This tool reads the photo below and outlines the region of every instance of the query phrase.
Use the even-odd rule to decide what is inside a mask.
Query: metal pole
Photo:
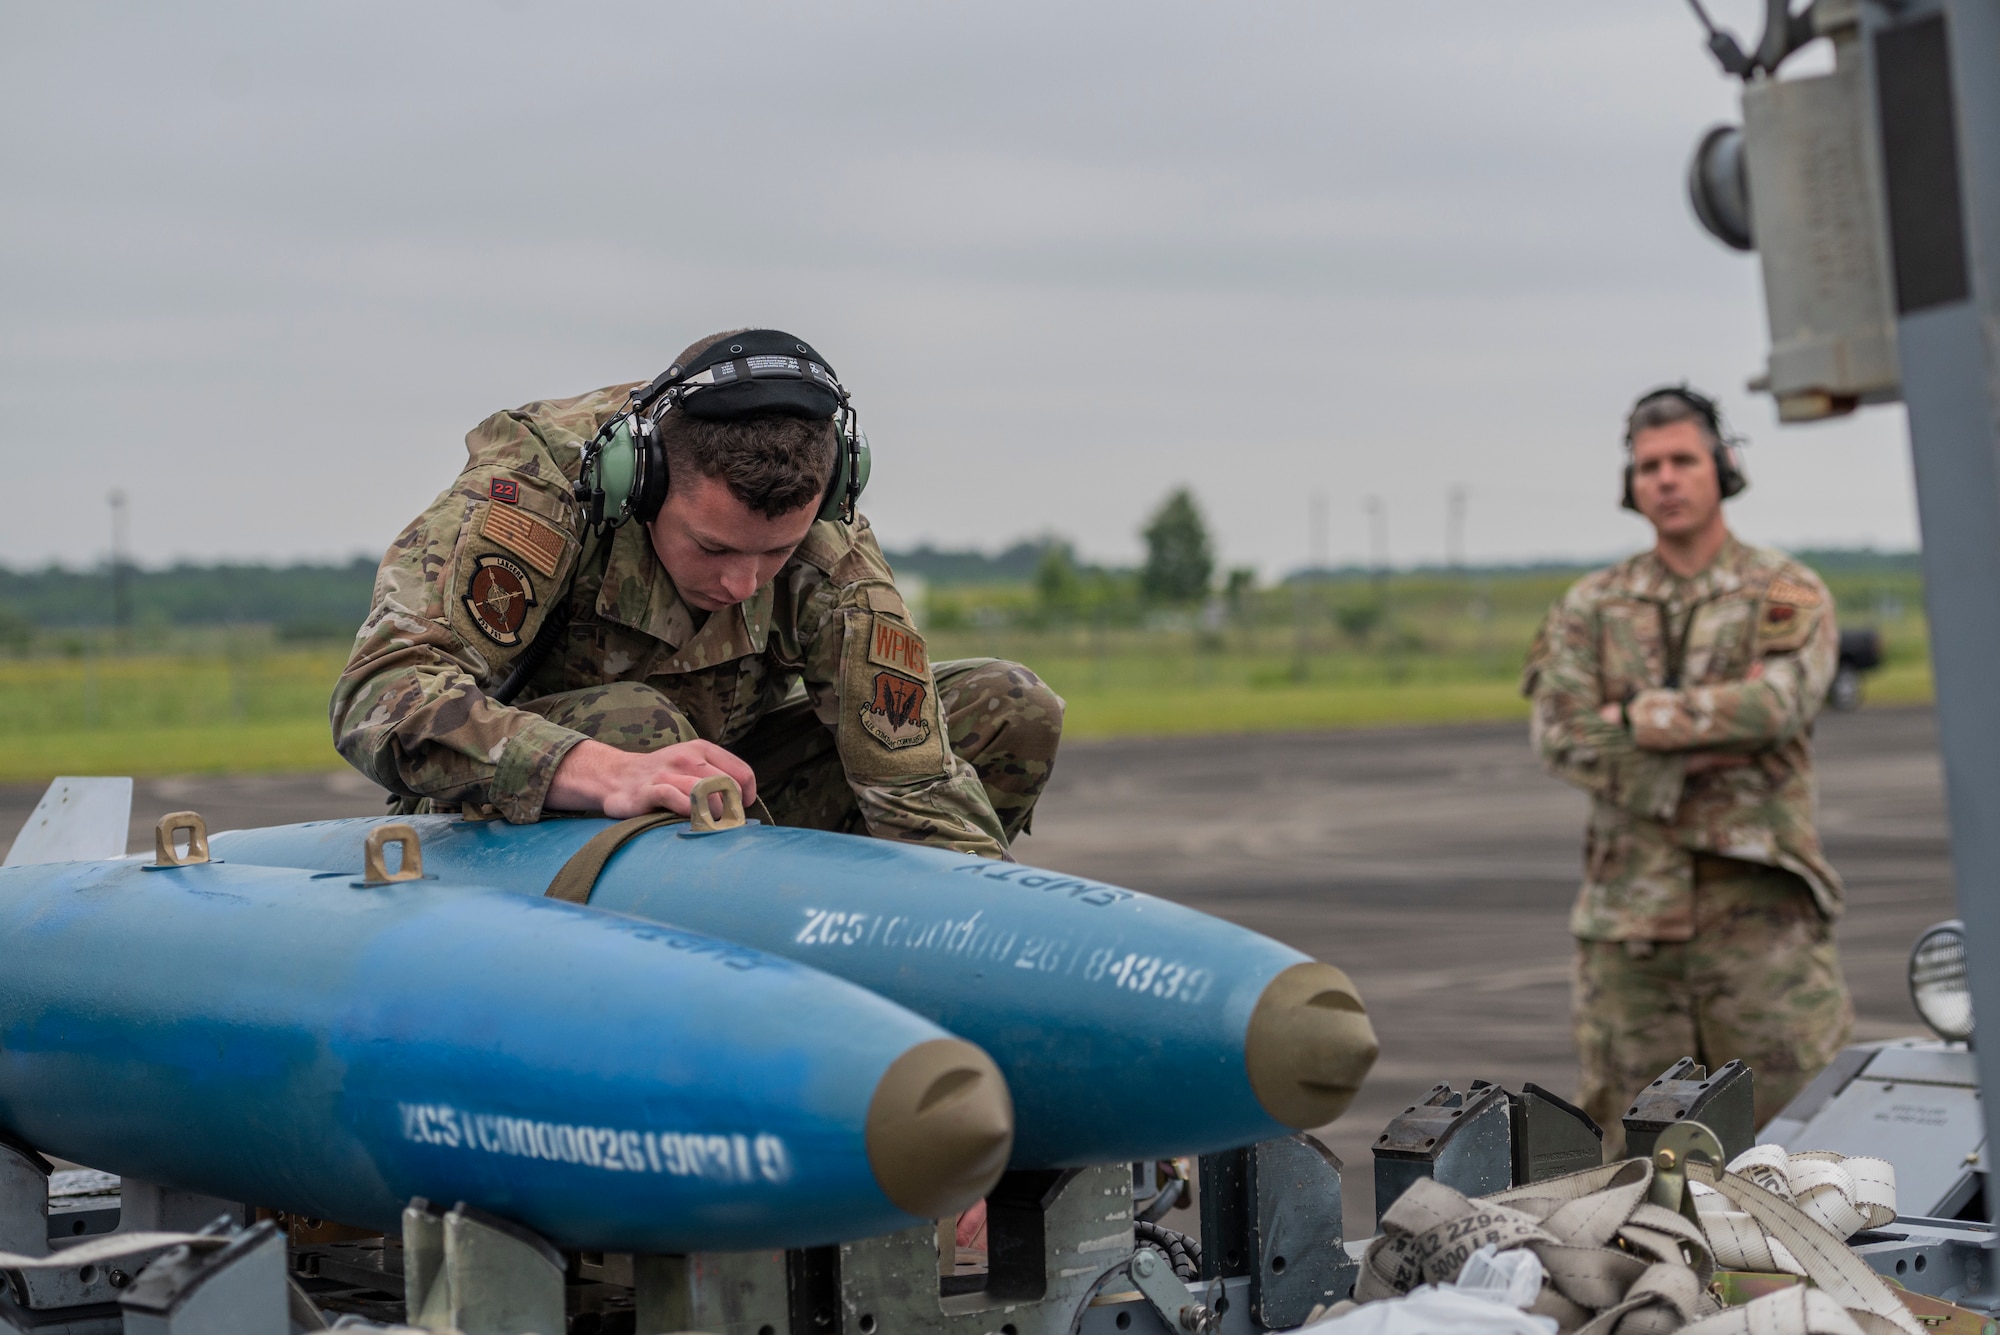
[[[121,489],[113,489],[108,496],[112,521],[111,583],[114,641],[120,649],[126,648],[129,637],[129,596],[126,566],[126,533],[127,497]]]
[[[2000,1141],[2000,953],[2000,640],[2000,327],[2000,60],[2000,6],[1989,0],[1945,0],[1937,6],[1907,5],[1871,34],[1897,314],[1902,393],[1908,408],[1922,535],[1922,554],[1959,913],[1967,925],[1972,1000],[1981,1027],[1977,1051],[1989,1148]],[[1997,1201],[1989,1186],[1989,1218]]]
[[[1369,517],[1372,575],[1379,600],[1386,584],[1388,561],[1388,547],[1386,507],[1381,497],[1371,496],[1364,500],[1364,509]]]

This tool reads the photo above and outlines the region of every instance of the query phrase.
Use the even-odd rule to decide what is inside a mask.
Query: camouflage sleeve
[[[583,735],[491,700],[485,692],[503,680],[565,591],[577,554],[560,477],[544,453],[538,459],[524,424],[501,413],[473,431],[473,463],[391,546],[378,572],[371,609],[332,697],[330,712],[336,749],[357,769],[394,793],[455,804],[486,803],[511,822],[537,821],[557,765]]]
[[[1629,710],[1636,742],[1644,750],[1657,753],[1712,749],[1747,751],[1763,749],[1793,738],[1809,727],[1827,693],[1838,662],[1838,638],[1831,595],[1814,575],[1795,567],[1775,580],[1757,608],[1753,660],[1756,677],[1736,682],[1675,690],[1651,689],[1635,695]]]
[[[926,650],[871,535],[864,528],[858,535],[856,561],[821,588],[818,623],[806,640],[805,683],[821,719],[834,727],[839,756],[869,833],[874,837],[921,843],[998,859],[1007,850],[1002,825],[971,766],[951,751]]]
[[[1605,722],[1598,713],[1603,703],[1595,626],[1587,603],[1573,592],[1551,609],[1541,628],[1524,673],[1523,690],[1531,698],[1531,739],[1545,769],[1556,777],[1621,808],[1657,820],[1670,820],[1678,806],[1685,776],[1681,757],[1642,751],[1622,726]]]

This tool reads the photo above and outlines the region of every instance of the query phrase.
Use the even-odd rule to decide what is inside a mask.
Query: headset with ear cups
[[[1719,405],[1709,397],[1693,390],[1684,384],[1660,387],[1639,396],[1628,415],[1628,419],[1647,403],[1662,398],[1673,398],[1685,404],[1695,412],[1707,426],[1714,444],[1712,451],[1721,498],[1727,499],[1743,492],[1749,484],[1737,452],[1742,439],[1729,433],[1723,423]],[[1628,426],[1625,441],[1628,459],[1623,471],[1622,508],[1637,510],[1634,488],[1634,466],[1629,457],[1633,446],[1633,434]]]
[[[752,330],[720,338],[633,393],[625,409],[608,420],[584,450],[583,464],[573,491],[592,528],[605,532],[636,516],[643,524],[655,518],[667,495],[668,468],[660,434],[660,418],[674,409],[705,420],[729,420],[768,413],[834,422],[837,440],[836,459],[816,518],[851,523],[871,469],[870,451],[849,394],[820,356],[797,338],[778,330]]]

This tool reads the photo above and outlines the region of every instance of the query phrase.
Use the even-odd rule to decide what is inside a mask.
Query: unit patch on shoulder
[[[879,672],[874,675],[872,698],[858,711],[862,727],[884,747],[892,751],[920,745],[929,740],[932,734],[931,722],[922,715],[927,691],[924,684],[890,672]]]
[[[519,483],[509,479],[494,478],[491,482],[490,493],[491,500],[511,505],[519,504]]]
[[[870,663],[922,678],[930,673],[924,642],[912,629],[884,615],[876,614],[872,619],[868,657]]]
[[[528,573],[512,561],[495,553],[476,557],[473,572],[462,601],[479,630],[496,643],[507,648],[521,643],[520,631],[536,599]]]
[[[1813,588],[1790,580],[1781,576],[1773,582],[1767,594],[1767,602],[1775,604],[1785,604],[1798,608],[1813,608],[1819,606],[1822,600],[1821,594]]]
[[[564,538],[554,527],[524,511],[494,507],[488,510],[481,528],[481,535],[501,544],[526,559],[532,567],[546,576],[554,577],[564,551]]]

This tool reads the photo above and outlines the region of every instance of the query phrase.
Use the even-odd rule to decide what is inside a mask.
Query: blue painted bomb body
[[[688,928],[794,959],[874,991],[984,1048],[1005,1075],[1015,1106],[1014,1167],[1055,1167],[1212,1151],[1289,1133],[1254,1093],[1244,1054],[1252,1014],[1274,977],[1309,958],[1269,938],[1160,899],[1082,878],[907,844],[754,824],[697,834],[681,824],[634,837],[603,867],[589,905]],[[427,872],[540,896],[572,855],[610,821],[560,818],[526,826],[435,817],[404,818],[420,832]],[[364,835],[381,821],[361,819],[239,831],[212,837],[217,857],[341,871],[360,867]]]
[[[425,879],[363,888],[353,878],[235,863],[152,869],[129,861],[0,868],[0,1125],[44,1151],[135,1177],[347,1223],[394,1230],[409,1197],[465,1201],[524,1223],[563,1247],[648,1252],[800,1246],[878,1233],[919,1222],[887,1200],[871,1171],[864,1130],[883,1071],[914,1045],[947,1037],[933,1025],[855,986],[750,948],[608,912]]]

